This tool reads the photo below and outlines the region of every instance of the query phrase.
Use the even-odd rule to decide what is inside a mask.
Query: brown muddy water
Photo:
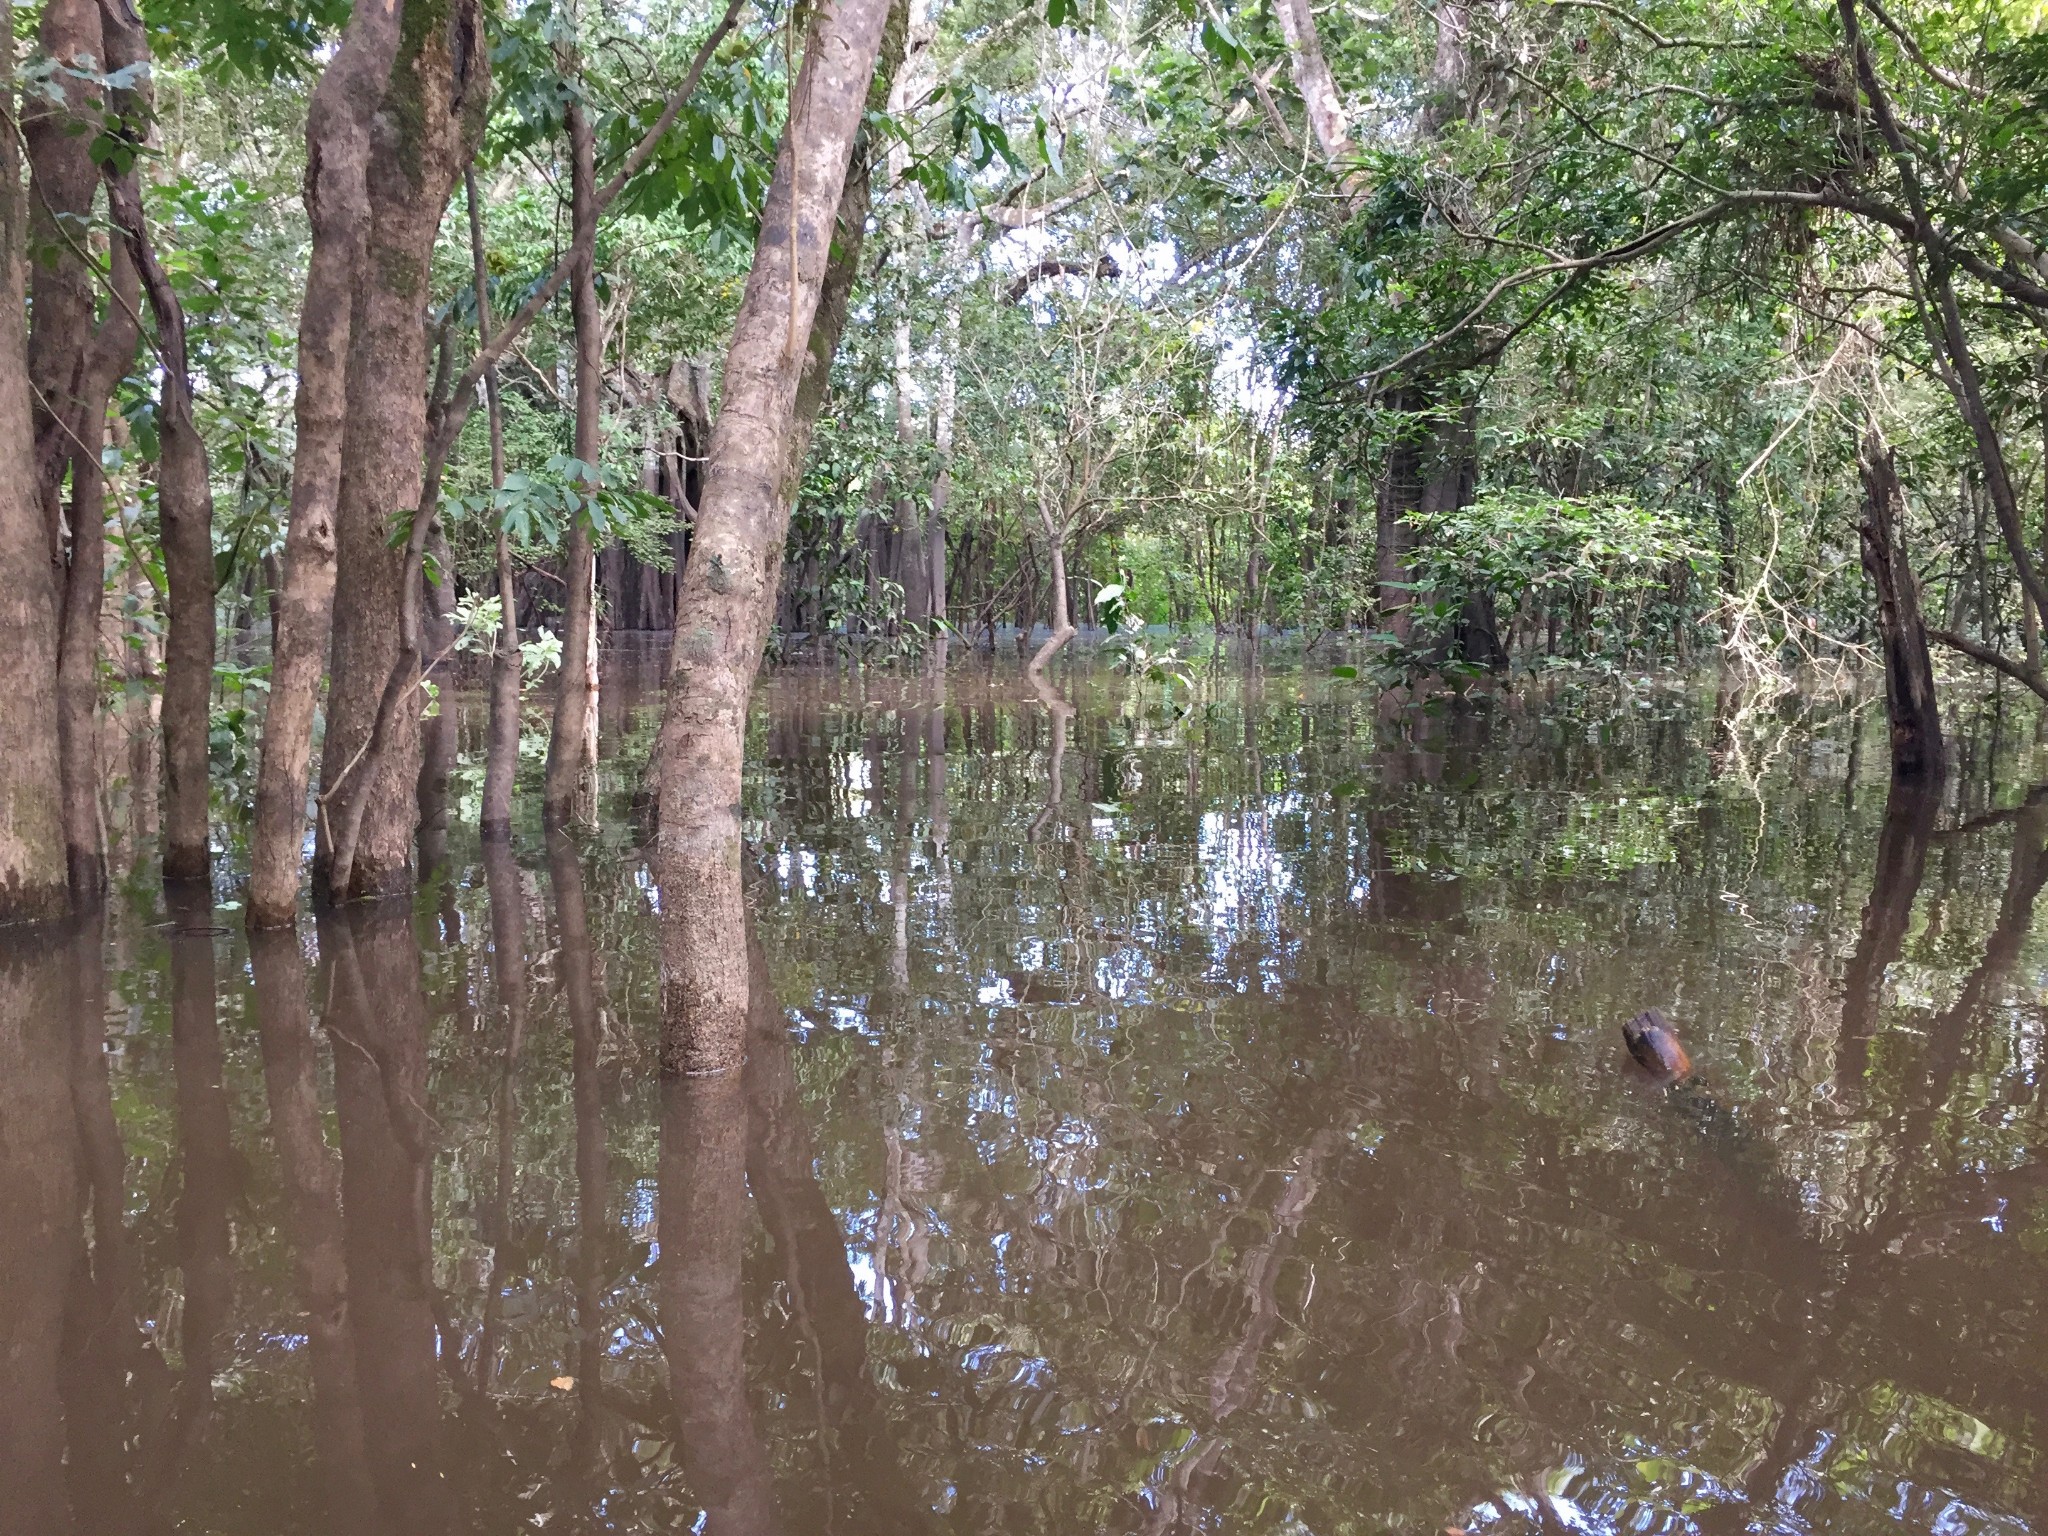
[[[252,952],[234,909],[141,896],[70,934],[0,940],[0,1533],[478,1533],[619,1531],[1059,1533],[2028,1532],[2048,1516],[2048,1121],[2042,1096],[2048,808],[2032,716],[1988,702],[1963,723],[1957,768],[1938,804],[1886,794],[1880,705],[1794,696],[1735,722],[1711,682],[1559,685],[1506,701],[1389,713],[1319,667],[1207,677],[1184,715],[1106,669],[1076,670],[1053,701],[969,663],[943,682],[805,670],[776,674],[757,705],[746,810],[758,993],[744,1078],[664,1084],[657,1075],[659,912],[631,802],[655,718],[644,670],[609,680],[597,825],[486,857],[470,833],[481,751],[457,768],[448,858],[413,910],[345,912]],[[1619,1025],[1650,1005],[1675,1021],[1697,1072],[1669,1087],[1631,1067]]]

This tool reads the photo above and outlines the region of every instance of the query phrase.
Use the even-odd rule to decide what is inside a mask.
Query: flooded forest
[[[891,1536],[2048,1536],[2048,517],[2048,5],[2026,0],[247,0],[15,0],[0,80],[0,1536],[506,1536],[518,1532]]]

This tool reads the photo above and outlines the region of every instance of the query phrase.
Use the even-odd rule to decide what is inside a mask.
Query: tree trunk
[[[64,67],[50,77],[47,91],[30,90],[21,101],[20,139],[28,154],[30,180],[27,239],[36,258],[30,262],[27,373],[34,397],[34,489],[56,582],[58,634],[54,673],[32,675],[31,686],[54,693],[59,770],[45,788],[58,797],[70,895],[81,907],[98,901],[106,882],[100,832],[97,651],[104,582],[104,479],[100,459],[108,397],[135,351],[135,274],[124,253],[117,253],[106,322],[94,323],[98,287],[85,246],[100,178],[89,147],[105,119],[104,89],[98,82],[106,55],[97,0],[48,0],[38,20],[41,52]],[[67,469],[71,480],[70,506],[62,506]]]
[[[570,520],[564,569],[567,588],[558,690],[547,763],[544,810],[548,821],[567,821],[587,766],[597,699],[590,680],[594,665],[593,555],[590,523],[581,511]],[[566,110],[572,185],[572,244],[578,259],[570,280],[576,358],[574,456],[595,472],[602,452],[601,424],[602,321],[595,286],[596,205],[593,132],[584,111],[573,101]]]
[[[313,719],[319,707],[323,659],[329,643],[337,568],[335,525],[340,487],[355,279],[366,249],[370,212],[367,181],[371,121],[389,76],[400,33],[397,6],[357,5],[309,104],[307,131],[309,167],[305,191],[312,245],[299,328],[295,450],[268,710],[261,745],[251,844],[250,926],[280,927],[293,922],[303,845]]]
[[[74,905],[94,906],[105,895],[106,873],[102,831],[99,667],[105,584],[105,476],[102,464],[108,402],[120,378],[133,364],[140,331],[134,317],[139,291],[136,267],[125,247],[117,244],[111,254],[109,308],[93,337],[81,373],[70,455],[72,491],[67,513],[70,539],[64,585],[57,683],[68,879]]]
[[[1274,10],[1288,48],[1292,73],[1319,148],[1331,166],[1339,165],[1356,153],[1341,100],[1323,52],[1309,0],[1275,0]],[[1354,197],[1362,193],[1362,176],[1352,173],[1361,184],[1358,188],[1347,187]]]
[[[17,137],[0,132],[0,651],[18,685],[0,690],[0,855],[0,923],[59,917],[68,905],[68,875],[60,791],[61,778],[56,681],[59,649],[58,592],[52,577],[51,544],[38,491],[34,444],[37,427],[27,355],[25,301],[29,270],[29,208],[33,196],[24,185]],[[0,94],[14,102],[14,46],[11,36],[0,40]]]
[[[434,243],[455,182],[473,155],[488,107],[489,67],[478,0],[448,0],[425,26],[406,26],[387,92],[373,118],[366,181],[372,213],[350,327],[342,472],[336,522],[336,587],[316,869],[333,900],[400,894],[412,884],[419,761],[423,634],[418,573],[434,515],[425,495],[429,337],[421,310],[429,289]],[[392,518],[412,515],[411,537],[401,549],[392,546]]]
[[[165,782],[163,876],[167,881],[204,880],[210,875],[209,774],[210,705],[216,645],[214,602],[216,581],[212,542],[213,501],[207,449],[193,419],[185,314],[180,300],[159,260],[144,209],[139,175],[132,164],[125,172],[108,167],[106,178],[111,217],[139,276],[157,327],[156,349],[162,366],[159,430],[158,494],[168,596],[162,719]],[[146,34],[131,7],[119,0],[100,0],[109,70],[146,68],[150,61]],[[125,129],[139,142],[146,142],[155,102],[147,83],[116,94]]]
[[[500,610],[499,632],[493,655],[480,835],[489,842],[509,839],[520,730],[522,666],[517,608],[518,596],[512,563],[510,538],[494,508],[494,562]],[[485,244],[473,163],[464,173],[472,262],[472,278],[480,347],[489,347],[495,329],[491,310]],[[482,375],[486,397],[492,491],[501,490],[505,477],[504,418],[498,370],[493,364]]]
[[[748,993],[744,943],[739,808],[747,708],[779,582],[779,561],[803,446],[823,396],[830,351],[825,351],[809,390],[798,388],[822,340],[835,347],[848,292],[824,302],[837,225],[840,251],[857,253],[859,223],[841,222],[850,162],[888,24],[900,59],[903,10],[885,0],[828,0],[816,10],[724,375],[724,403],[715,426],[696,534],[682,579],[664,720],[655,759],[660,779],[659,871],[665,913],[663,957],[664,1068],[695,1073],[728,1071],[742,1058]],[[841,261],[841,283],[851,287],[850,263]]]
[[[1026,668],[1026,676],[1035,682],[1042,679],[1045,667],[1072,638],[1075,633],[1070,611],[1065,556],[1065,530],[1047,507],[1041,504],[1040,516],[1048,547],[1051,581],[1050,634],[1030,659]]]
[[[903,620],[909,627],[924,628],[930,616],[929,553],[917,499],[908,478],[900,478],[893,502],[896,576],[903,590]],[[907,318],[897,321],[893,336],[894,352],[895,429],[901,460],[907,466],[916,450],[916,430],[910,399],[912,383],[911,327]]]
[[[1943,738],[1926,632],[1919,604],[1919,589],[1899,534],[1904,504],[1891,449],[1873,427],[1864,437],[1859,465],[1864,487],[1864,508],[1859,530],[1863,565],[1876,591],[1878,628],[1884,656],[1892,767],[1896,777],[1938,779],[1944,772]]]

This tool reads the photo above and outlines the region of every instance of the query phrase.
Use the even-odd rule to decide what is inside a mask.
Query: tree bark
[[[1859,465],[1864,489],[1864,508],[1859,530],[1863,565],[1876,590],[1878,628],[1884,656],[1892,773],[1901,778],[1939,779],[1945,771],[1942,730],[1925,626],[1919,604],[1919,588],[1899,536],[1904,504],[1891,449],[1873,427],[1864,437]]]
[[[589,761],[597,699],[589,681],[594,667],[594,565],[591,530],[587,512],[579,512],[570,519],[564,567],[566,594],[559,683],[547,761],[544,812],[548,821],[567,821]],[[581,106],[572,101],[566,109],[572,193],[572,244],[575,264],[570,280],[575,353],[574,456],[596,473],[601,456],[602,321],[595,284],[597,218],[593,130]]]
[[[1356,154],[1342,103],[1323,52],[1309,0],[1275,0],[1274,10],[1289,51],[1291,71],[1306,110],[1311,129],[1326,160],[1335,167]]]
[[[372,119],[366,182],[372,213],[350,327],[343,460],[336,524],[337,589],[330,657],[331,678],[321,772],[323,814],[315,867],[332,900],[371,898],[405,892],[412,883],[419,761],[424,628],[421,618],[421,565],[434,517],[426,492],[428,336],[421,312],[429,290],[434,243],[455,182],[474,155],[488,107],[489,65],[479,0],[448,0],[425,25],[406,25],[384,99]],[[392,548],[392,518],[412,519],[405,547]]]
[[[494,509],[494,562],[500,609],[499,633],[493,655],[480,835],[489,842],[509,839],[520,730],[522,670],[517,588],[512,563],[510,537]],[[474,164],[465,170],[465,189],[472,259],[472,276],[480,349],[489,349],[495,330],[490,303],[487,262]],[[482,380],[486,397],[492,491],[501,490],[505,477],[504,418],[498,371],[494,363],[483,371]]]
[[[1042,678],[1046,666],[1077,632],[1071,618],[1065,558],[1065,531],[1048,507],[1041,503],[1039,510],[1041,522],[1048,545],[1051,582],[1050,634],[1027,663],[1026,676],[1035,682]]]
[[[139,175],[132,164],[123,172],[109,166],[106,176],[110,213],[140,280],[156,325],[156,350],[161,367],[158,492],[167,594],[162,720],[164,742],[163,875],[167,881],[204,880],[210,876],[209,775],[210,705],[216,645],[214,603],[216,582],[212,543],[213,502],[207,449],[194,421],[185,314],[180,300],[158,258],[144,210]],[[146,67],[150,62],[146,33],[126,0],[99,0],[110,71]],[[125,130],[138,145],[146,142],[154,110],[153,93],[146,84],[117,94]]]
[[[902,471],[893,501],[897,579],[903,590],[903,621],[908,626],[923,628],[930,617],[929,558],[924,526],[906,468]],[[893,337],[895,428],[900,457],[906,467],[916,448],[916,429],[909,395],[913,386],[911,328],[907,318],[897,320]]]
[[[100,176],[89,149],[104,120],[104,88],[96,82],[107,56],[97,0],[52,0],[41,9],[38,37],[43,53],[66,67],[49,81],[57,100],[32,90],[22,103],[21,139],[27,150],[31,185],[27,228],[31,252],[27,369],[35,400],[35,486],[59,592],[59,631],[55,675],[33,685],[53,688],[57,702],[58,792],[71,898],[80,907],[96,903],[106,885],[99,806],[98,643],[104,584],[104,476],[101,463],[108,398],[135,353],[135,271],[123,252],[115,253],[106,318],[96,325],[97,284],[85,246]],[[62,506],[67,470],[71,486],[70,505]]]
[[[140,332],[134,316],[138,290],[136,267],[125,249],[115,246],[110,263],[111,296],[107,312],[93,336],[79,377],[77,410],[70,431],[72,492],[67,510],[70,538],[65,574],[57,682],[67,869],[72,900],[79,908],[96,904],[105,894],[106,872],[101,819],[100,647],[105,585],[105,477],[101,456],[105,445],[107,407],[115,386],[133,362]]]
[[[25,303],[29,273],[30,193],[24,184],[17,137],[0,132],[0,652],[19,684],[0,693],[0,851],[0,923],[60,917],[69,902],[62,801],[56,681],[59,649],[59,610],[48,532],[37,488],[35,398],[28,365]],[[0,38],[0,96],[14,102],[14,43]]]
[[[724,374],[724,403],[713,432],[702,507],[682,581],[664,719],[655,757],[661,782],[657,861],[665,911],[663,959],[663,1067],[692,1073],[727,1072],[742,1058],[748,988],[744,946],[739,807],[747,707],[772,612],[799,448],[808,435],[797,397],[807,358],[817,354],[812,324],[819,316],[834,228],[888,20],[900,39],[902,10],[885,0],[826,0],[815,13]]]
[[[367,242],[370,214],[367,179],[371,119],[383,94],[399,42],[398,0],[355,5],[339,45],[312,96],[307,122],[308,164],[305,193],[311,231],[311,255],[301,311],[297,351],[296,442],[269,701],[260,751],[251,854],[250,927],[283,927],[294,920],[304,835],[311,736],[331,627],[336,576],[336,516],[341,478],[354,291]]]

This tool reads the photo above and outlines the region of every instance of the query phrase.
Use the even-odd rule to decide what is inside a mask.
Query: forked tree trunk
[[[336,576],[335,528],[347,407],[347,362],[353,326],[353,289],[370,228],[367,177],[371,119],[382,97],[399,41],[398,0],[357,5],[309,104],[307,131],[309,166],[305,194],[313,241],[299,328],[295,451],[269,700],[261,746],[252,838],[248,921],[253,928],[285,926],[294,920],[303,842],[312,729],[330,634]]]
[[[1919,603],[1919,589],[1899,535],[1904,503],[1891,450],[1873,427],[1864,437],[1859,465],[1864,488],[1864,508],[1859,530],[1863,565],[1876,590],[1878,627],[1884,657],[1890,748],[1894,776],[1905,778],[1940,778],[1944,771],[1943,737],[1925,626]]]
[[[424,499],[429,338],[421,307],[430,285],[433,246],[455,182],[472,158],[488,107],[489,67],[479,0],[446,0],[424,25],[407,25],[373,127],[365,180],[373,212],[351,322],[343,463],[337,518],[337,584],[321,782],[323,813],[315,867],[335,901],[400,894],[412,884],[424,663],[419,570],[434,515]],[[411,535],[402,548],[392,547],[392,517],[412,511]]]
[[[1045,667],[1072,639],[1076,631],[1071,618],[1065,558],[1065,530],[1042,503],[1040,509],[1041,523],[1047,539],[1051,580],[1050,634],[1027,663],[1026,675],[1035,682],[1042,677]]]
[[[665,712],[655,760],[661,783],[657,863],[665,912],[663,958],[663,1067],[688,1072],[724,1072],[743,1057],[748,985],[744,938],[739,810],[747,707],[778,589],[780,559],[807,420],[799,409],[799,384],[816,347],[821,305],[855,141],[877,72],[886,21],[901,55],[902,10],[885,0],[826,0],[815,12],[723,377],[723,405],[714,430],[694,541],[682,579]]]
[[[586,513],[571,518],[564,564],[566,591],[559,684],[547,762],[544,812],[550,822],[567,821],[586,768],[597,700],[589,679],[594,665],[594,565],[591,530]],[[566,111],[572,190],[572,244],[577,260],[570,281],[575,357],[574,456],[595,471],[601,456],[602,319],[595,285],[596,195],[593,130],[582,108],[572,101]]]

